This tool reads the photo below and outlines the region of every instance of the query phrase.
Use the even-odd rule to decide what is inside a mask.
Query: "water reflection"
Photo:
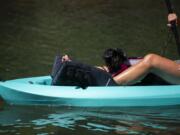
[[[164,107],[159,108],[155,107],[151,108],[150,107],[144,108],[88,108],[54,107],[47,107],[9,106],[5,106],[0,112],[0,134],[7,134],[13,133],[20,134],[25,131],[29,131],[29,134],[34,133],[41,134],[55,134],[62,133],[67,134],[72,133],[77,134],[80,132],[99,134],[97,133],[106,134],[155,134],[160,133],[167,134],[172,132],[178,134],[180,125],[180,113],[179,115],[180,108],[176,106],[177,107]]]

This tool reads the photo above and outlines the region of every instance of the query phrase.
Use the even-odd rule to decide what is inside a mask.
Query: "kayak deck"
[[[78,88],[75,86],[50,86],[51,80],[51,76],[43,76],[41,77],[37,77],[27,78],[12,80],[0,83],[0,94],[3,99],[9,104],[24,105],[43,105],[64,106],[68,106],[91,107],[104,107],[113,106],[111,107],[120,106],[153,106],[172,105],[176,105],[180,104],[180,85],[154,86],[106,86],[108,87],[103,86],[89,87],[85,89]]]

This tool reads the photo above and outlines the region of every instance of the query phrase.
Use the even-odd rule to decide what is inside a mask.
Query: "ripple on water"
[[[102,109],[74,108],[64,108],[44,107],[46,108],[40,107],[36,108],[22,107],[9,107],[4,110],[0,111],[0,134],[4,135],[10,132],[16,133],[20,133],[26,130],[40,134],[54,134],[56,130],[58,133],[63,132],[73,133],[85,131],[88,135],[90,133],[115,134],[132,134],[136,135],[141,134],[156,134],[163,133],[161,134],[173,132],[174,133],[178,133],[180,125],[180,121],[176,121],[172,115],[180,111],[175,106],[175,109],[171,108],[162,109],[152,108],[146,109],[148,108],[133,108],[135,109],[127,108],[116,108],[112,109],[110,108]],[[165,116],[165,111],[169,114]],[[27,110],[34,110],[32,112]],[[163,121],[159,120],[163,118]]]

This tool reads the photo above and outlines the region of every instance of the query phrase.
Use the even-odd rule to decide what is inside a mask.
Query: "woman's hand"
[[[96,68],[98,68],[107,72],[109,72],[109,70],[107,66],[96,66]]]
[[[64,55],[64,57],[63,55],[61,61],[63,62],[67,61],[71,61],[71,60],[68,55]]]
[[[175,13],[171,13],[169,14],[168,15],[168,22],[170,23],[166,24],[170,27],[171,27],[171,22],[176,21],[177,24],[177,18],[178,18],[176,14]]]
[[[168,15],[168,22],[171,22],[177,20],[177,15],[174,13],[172,13]]]

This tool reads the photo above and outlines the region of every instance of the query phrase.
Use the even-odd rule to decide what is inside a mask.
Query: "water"
[[[168,30],[166,25],[167,23],[167,10],[164,1],[138,0],[135,2],[131,0],[113,0],[109,1],[105,0],[73,0],[75,1],[67,0],[12,0],[2,0],[0,6],[0,67],[0,78],[7,80],[19,77],[35,76],[49,73],[51,71],[52,63],[55,55],[59,52],[69,54],[72,58],[94,65],[98,65],[103,64],[101,56],[105,48],[114,47],[119,47],[125,50],[128,56],[143,56],[146,54],[151,52],[161,54],[165,41],[167,41],[167,36]],[[177,59],[178,57],[175,44],[168,44],[166,51],[165,56],[170,58]],[[179,12],[180,6],[179,1],[172,1],[176,8],[176,11]]]
[[[131,134],[136,135],[143,134],[141,135],[160,134],[168,135],[171,134],[180,134],[180,113],[179,115],[180,108],[179,106],[167,107],[163,107],[133,108],[135,107],[127,108],[82,108],[60,107],[47,107],[9,106],[5,106],[0,112],[0,135],[21,134],[25,134],[29,135],[34,134],[40,135],[44,135],[73,134],[119,134]]]
[[[142,56],[150,52],[161,54],[164,44],[167,39],[168,30],[166,24],[167,13],[164,2],[165,1],[137,0],[74,0],[2,0],[0,6],[0,79],[6,80],[10,79],[50,74],[54,57],[59,52],[69,54],[72,58],[94,65],[98,65],[103,64],[101,55],[105,48],[114,47],[119,47],[124,49],[129,56]],[[31,134],[40,135],[79,134],[85,135],[96,134],[140,134],[148,135],[163,134],[167,135],[174,134],[180,134],[180,119],[179,115],[180,106],[166,107],[152,107],[130,108],[79,108],[65,107],[9,106],[0,101],[0,135],[33,135]],[[165,56],[174,59],[178,58],[174,41],[166,47]],[[180,15],[180,1],[176,0],[172,0],[176,11]]]

